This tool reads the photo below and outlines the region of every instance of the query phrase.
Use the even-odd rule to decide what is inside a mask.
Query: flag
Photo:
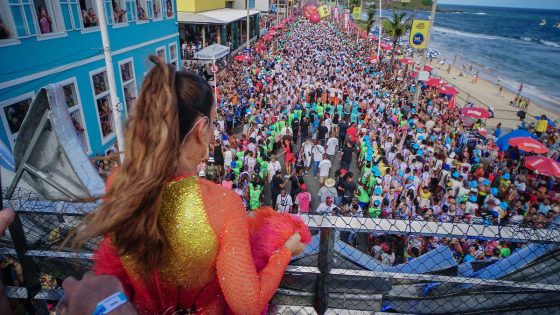
[[[353,10],[352,15],[354,19],[359,19],[361,15],[361,9],[362,11],[361,7],[354,7]]]
[[[317,8],[317,10],[321,18],[322,20],[330,15],[330,8],[326,5],[324,5]]]
[[[455,95],[453,95],[449,101],[448,105],[448,109],[455,109]]]
[[[427,47],[427,40],[430,21],[426,20],[413,20],[411,30],[410,28],[409,44],[414,48],[419,49],[423,49]]]

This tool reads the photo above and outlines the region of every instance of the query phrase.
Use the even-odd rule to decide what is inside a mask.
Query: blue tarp
[[[536,139],[538,138],[536,136],[525,129],[516,129],[507,134],[504,135],[497,140],[496,143],[500,150],[501,151],[506,151],[510,146],[508,142],[509,140],[513,138],[524,137],[530,137]]]

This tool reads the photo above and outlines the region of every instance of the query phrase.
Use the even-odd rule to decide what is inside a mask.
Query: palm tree
[[[369,8],[368,11],[367,16],[367,20],[363,21],[361,20],[357,21],[359,22],[358,24],[360,28],[360,30],[365,32],[367,33],[369,39],[369,33],[372,27],[376,21],[376,16],[375,5],[372,4]],[[367,48],[365,44],[364,43],[364,48]]]
[[[397,45],[399,38],[407,33],[410,28],[411,28],[412,24],[413,15],[411,15],[406,18],[406,13],[403,12],[399,13],[393,10],[393,14],[392,18],[388,19],[384,19],[382,22],[383,30],[386,34],[390,36],[393,43],[392,55],[391,60],[391,65],[393,64]]]

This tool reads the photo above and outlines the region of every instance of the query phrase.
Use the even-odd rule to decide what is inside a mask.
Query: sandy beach
[[[467,101],[473,102],[475,106],[486,105],[491,106],[495,111],[495,118],[488,119],[487,123],[487,127],[494,128],[500,121],[503,128],[516,128],[519,124],[519,118],[515,115],[519,109],[513,107],[508,103],[515,98],[516,93],[505,88],[498,94],[499,88],[496,83],[480,78],[476,84],[472,82],[473,76],[467,72],[463,72],[464,77],[458,77],[462,70],[457,66],[452,66],[449,75],[446,71],[449,64],[440,65],[438,59],[434,58],[432,63],[426,63],[433,67],[432,75],[440,77],[452,85],[458,88],[462,92],[456,97],[457,106],[463,107]],[[527,116],[526,120],[529,124],[535,120],[531,116],[540,117],[543,113],[553,120],[559,119],[559,115],[548,110],[531,100],[527,110]]]

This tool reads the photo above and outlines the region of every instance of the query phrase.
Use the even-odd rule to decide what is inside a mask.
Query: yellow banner
[[[330,8],[326,5],[324,5],[319,7],[318,6],[317,10],[321,18],[322,19],[328,17],[330,14]]]
[[[353,10],[352,17],[355,19],[359,19],[361,15],[361,7],[354,7]]]
[[[413,20],[409,38],[409,42],[412,47],[418,49],[425,49],[427,46],[427,40],[430,20]]]

